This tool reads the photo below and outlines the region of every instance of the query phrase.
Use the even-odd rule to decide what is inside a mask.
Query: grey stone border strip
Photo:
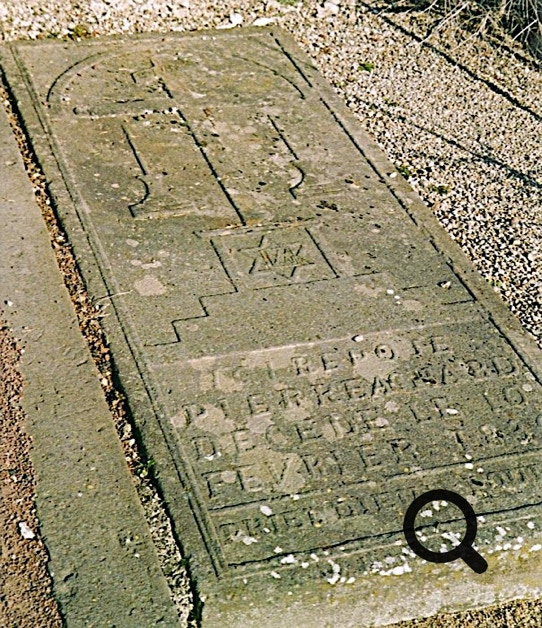
[[[20,366],[25,380],[22,404],[27,420],[26,428],[33,441],[32,459],[37,481],[36,505],[42,534],[50,556],[49,568],[53,578],[55,595],[67,626],[179,626],[179,619],[150,537],[150,533],[107,406],[89,350],[79,330],[75,313],[51,248],[46,228],[35,201],[19,152],[4,111],[0,115],[0,221],[2,225],[0,232],[0,297],[5,304],[5,318],[24,350]]]

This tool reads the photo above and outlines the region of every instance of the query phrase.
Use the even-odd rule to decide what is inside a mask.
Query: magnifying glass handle
[[[486,560],[470,545],[462,545],[461,548],[461,553],[460,555],[463,561],[474,571],[479,574],[484,573],[488,568],[488,564]]]

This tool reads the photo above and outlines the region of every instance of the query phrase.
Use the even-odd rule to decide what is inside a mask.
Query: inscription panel
[[[538,451],[542,447],[540,386],[529,369],[489,323],[472,322],[416,331],[373,334],[214,358],[204,358],[154,367],[157,378],[181,401],[169,410],[179,439],[197,475],[199,488],[219,534],[224,553],[232,563],[269,558],[278,544],[288,553],[397,530],[401,515],[424,483],[461,485],[464,493],[474,498],[480,512],[496,510],[503,496],[495,487],[500,457]],[[525,494],[521,490],[507,498],[507,508],[524,507]],[[534,489],[531,501],[535,504],[542,495],[530,477],[524,485]]]
[[[462,257],[434,226],[421,228],[424,211],[394,185],[381,157],[368,143],[302,54],[278,31],[254,30],[245,32],[142,38],[127,42],[15,44],[3,59],[11,89],[16,93],[34,145],[93,297],[108,300],[111,316],[103,318],[135,421],[141,433],[200,590],[207,596],[204,615],[213,625],[265,625],[271,614],[257,609],[278,606],[277,618],[287,609],[294,625],[313,625],[303,608],[349,625],[387,621],[395,603],[399,619],[408,615],[400,599],[418,599],[418,584],[428,586],[425,568],[403,552],[401,527],[405,510],[416,496],[428,489],[448,488],[464,494],[480,516],[480,544],[496,553],[495,524],[536,546],[539,507],[542,500],[540,470],[542,399],[534,349],[507,320],[494,296],[469,281]],[[374,584],[374,578],[413,572],[404,589]],[[372,607],[366,587],[383,592]],[[336,587],[337,605],[329,606],[330,587]],[[511,564],[494,558],[489,570]],[[512,586],[503,596],[518,596]]]

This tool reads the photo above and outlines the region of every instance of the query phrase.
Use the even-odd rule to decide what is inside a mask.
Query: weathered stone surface
[[[14,44],[2,60],[9,78],[92,294],[111,297],[112,315],[106,322],[123,385],[148,448],[156,462],[161,485],[204,601],[204,623],[218,626],[367,625],[539,593],[542,572],[540,560],[541,444],[540,354],[422,205],[340,104],[303,55],[281,31],[255,30],[69,44]],[[479,576],[463,564],[427,565],[406,550],[401,520],[414,497],[433,487],[456,490],[469,499],[480,517],[477,544],[490,566]],[[428,544],[442,538],[442,529],[426,528]]]
[[[21,360],[21,371],[24,377],[22,404],[26,419],[25,429],[32,439],[32,460],[37,484],[36,505],[42,535],[50,558],[49,566],[62,616],[69,627],[112,626],[176,626],[178,616],[151,540],[151,535],[118,439],[89,350],[80,333],[74,309],[58,268],[45,225],[37,205],[12,132],[2,107],[0,114],[0,296],[4,317],[24,351]],[[9,620],[1,616],[0,625],[7,626]],[[39,625],[50,625],[48,616]]]

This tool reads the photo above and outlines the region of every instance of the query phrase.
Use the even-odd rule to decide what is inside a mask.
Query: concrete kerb
[[[148,527],[131,478],[87,347],[80,334],[76,317],[53,254],[46,229],[37,206],[6,116],[2,110],[0,126],[2,176],[0,209],[2,225],[0,267],[2,300],[9,304],[5,309],[7,321],[24,350],[21,367],[25,381],[23,405],[28,421],[26,428],[33,440],[32,459],[37,479],[36,505],[43,535],[51,558],[49,567],[63,618],[69,626],[102,626],[177,625],[178,617],[151,541]]]

